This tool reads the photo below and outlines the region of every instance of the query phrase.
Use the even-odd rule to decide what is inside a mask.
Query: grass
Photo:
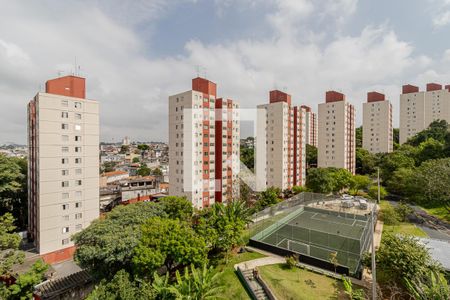
[[[428,235],[422,229],[418,227],[414,224],[407,222],[401,222],[397,225],[387,225],[386,222],[383,226],[383,233],[388,232],[390,232],[394,234],[399,234],[412,235],[418,237],[428,237]],[[380,205],[381,211],[389,209],[389,208],[393,206],[387,201],[383,200],[380,203]]]
[[[450,224],[450,213],[443,207],[438,207],[430,208],[420,207],[424,210],[429,214],[434,216],[442,220],[442,221],[449,222]]]
[[[290,269],[284,264],[273,265],[263,266],[258,268],[262,277],[272,290],[278,299],[345,299],[349,299],[344,292],[343,286],[341,281],[319,274],[314,273],[303,269],[297,268]]]
[[[218,281],[224,284],[223,293],[223,297],[226,299],[240,300],[245,299],[245,300],[250,299],[250,297],[242,284],[239,279],[234,270],[233,266],[238,263],[255,259],[265,257],[262,254],[254,252],[245,252],[240,254],[236,254],[229,258],[227,263],[220,264],[216,269],[220,272]]]

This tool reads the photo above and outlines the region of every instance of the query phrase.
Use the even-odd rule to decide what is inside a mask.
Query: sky
[[[131,140],[148,141],[168,141],[168,96],[191,89],[191,79],[199,75],[217,83],[219,96],[238,100],[242,108],[253,108],[268,101],[268,92],[273,89],[280,89],[292,95],[294,105],[309,105],[317,112],[317,104],[324,101],[325,90],[336,90],[344,93],[349,101],[355,105],[358,127],[362,121],[362,103],[366,101],[366,93],[373,90],[385,93],[392,103],[394,111],[394,126],[398,127],[399,99],[402,84],[412,83],[424,89],[426,82],[450,83],[450,0],[193,0],[42,0],[36,1],[14,0],[0,0],[0,144],[9,142],[26,143],[27,126],[26,105],[43,87],[46,80],[73,73],[79,68],[79,74],[87,79],[87,97],[100,102],[101,141],[116,142],[128,135]]]

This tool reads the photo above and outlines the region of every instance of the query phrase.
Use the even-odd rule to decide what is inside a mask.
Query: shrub
[[[394,209],[400,221],[404,222],[407,221],[408,214],[409,215],[413,213],[413,209],[409,206],[403,202],[400,202]]]
[[[296,267],[298,261],[298,257],[294,256],[296,255],[291,255],[286,257],[286,265],[287,265],[289,269],[294,269],[292,268]]]
[[[387,207],[381,210],[381,217],[383,221],[386,225],[398,225],[400,222],[401,221],[399,216],[395,210],[391,205],[388,205]]]

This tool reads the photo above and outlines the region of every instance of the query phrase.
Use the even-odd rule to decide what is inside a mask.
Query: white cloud
[[[330,1],[275,1],[275,11],[268,12],[267,19],[277,30],[274,35],[268,34],[265,39],[248,38],[239,40],[209,43],[194,38],[185,45],[186,54],[161,58],[150,57],[142,36],[134,30],[136,23],[157,19],[169,9],[160,1],[154,1],[148,6],[142,2],[130,12],[131,2],[126,1],[117,8],[106,10],[106,2],[88,6],[82,1],[50,8],[31,2],[25,5],[22,1],[0,1],[4,13],[0,22],[0,103],[5,109],[0,110],[0,118],[3,122],[0,128],[0,141],[26,141],[26,103],[46,80],[56,76],[59,70],[71,71],[75,55],[82,68],[82,74],[87,77],[88,97],[100,100],[102,140],[118,139],[126,135],[139,140],[167,140],[167,96],[190,89],[190,79],[195,76],[195,65],[205,66],[209,79],[217,82],[220,95],[238,100],[245,109],[267,101],[269,89],[286,87],[296,104],[310,104],[315,110],[327,89],[341,89],[358,108],[365,97],[365,93],[372,89],[386,90],[390,99],[396,99],[401,84],[406,80],[416,80],[416,74],[432,68],[433,63],[428,57],[414,53],[413,46],[403,41],[387,26],[368,26],[356,34],[339,34],[327,40],[301,38],[308,27],[307,19],[324,18],[324,14],[333,19],[333,24],[339,24],[339,17],[355,14],[357,0]],[[258,5],[257,0],[248,0],[248,5]],[[311,32],[316,37],[321,33]],[[150,38],[150,43],[158,43]],[[14,65],[20,63],[20,68]]]

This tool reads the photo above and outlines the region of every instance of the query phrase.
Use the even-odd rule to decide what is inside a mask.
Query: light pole
[[[376,264],[375,245],[374,235],[375,233],[375,225],[376,223],[374,219],[374,213],[376,205],[372,208],[371,217],[372,237],[372,267],[372,300],[376,300],[377,295],[376,288]],[[381,203],[380,202],[380,181],[379,172],[379,168],[378,166],[377,177],[378,191],[377,200],[377,204]]]

